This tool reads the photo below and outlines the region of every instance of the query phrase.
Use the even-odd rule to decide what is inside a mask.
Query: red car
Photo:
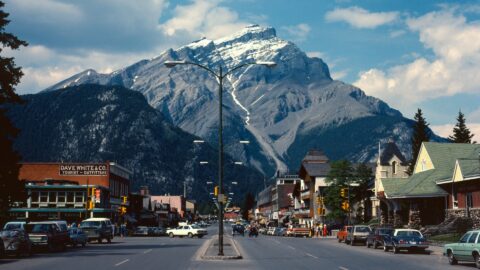
[[[337,234],[338,243],[339,242],[345,241],[345,240],[347,236],[348,232],[351,232],[353,226],[343,226],[343,227]]]

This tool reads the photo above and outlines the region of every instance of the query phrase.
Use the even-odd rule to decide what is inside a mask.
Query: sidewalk
[[[242,259],[242,255],[239,252],[235,242],[231,236],[224,235],[223,240],[223,250],[224,256],[219,256],[218,253],[219,249],[218,242],[218,235],[209,240],[206,249],[200,259],[207,260],[229,260]]]

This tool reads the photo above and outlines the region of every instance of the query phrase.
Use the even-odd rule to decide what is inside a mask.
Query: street
[[[253,238],[238,236],[233,237],[244,259],[239,260],[217,261],[200,260],[202,246],[216,234],[219,229],[212,225],[209,229],[209,235],[201,239],[196,238],[138,237],[115,238],[113,244],[90,244],[83,248],[69,248],[66,252],[48,253],[37,253],[29,258],[20,258],[10,257],[0,260],[0,269],[4,270],[41,269],[58,270],[62,269],[77,270],[92,269],[230,269],[313,269],[317,268],[326,269],[391,269],[474,269],[474,264],[462,264],[455,266],[448,265],[447,259],[438,254],[395,254],[391,252],[385,253],[382,249],[372,250],[360,245],[352,247],[338,242],[334,239],[291,238],[261,235],[257,238]],[[226,237],[231,237],[231,230],[227,224]]]

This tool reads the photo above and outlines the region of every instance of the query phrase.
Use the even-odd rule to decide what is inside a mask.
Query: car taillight
[[[404,240],[399,240],[399,244],[405,244],[407,242]]]

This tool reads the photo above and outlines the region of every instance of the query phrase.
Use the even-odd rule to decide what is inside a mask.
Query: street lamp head
[[[194,140],[193,143],[200,144],[198,143],[203,143],[206,141],[202,140]]]
[[[199,163],[202,165],[210,163],[207,161],[200,161]]]
[[[242,144],[248,144],[251,142],[248,140],[240,140],[239,143]]]
[[[243,165],[243,162],[239,161],[234,162],[235,165]]]
[[[277,64],[275,62],[271,61],[256,61],[258,62],[254,62],[256,63],[254,64],[263,65],[267,67],[272,68],[276,66]]]
[[[186,61],[165,61],[164,64],[167,68],[171,68],[177,65],[186,64]]]
[[[233,185],[237,185],[239,183],[235,181],[230,183]]]

